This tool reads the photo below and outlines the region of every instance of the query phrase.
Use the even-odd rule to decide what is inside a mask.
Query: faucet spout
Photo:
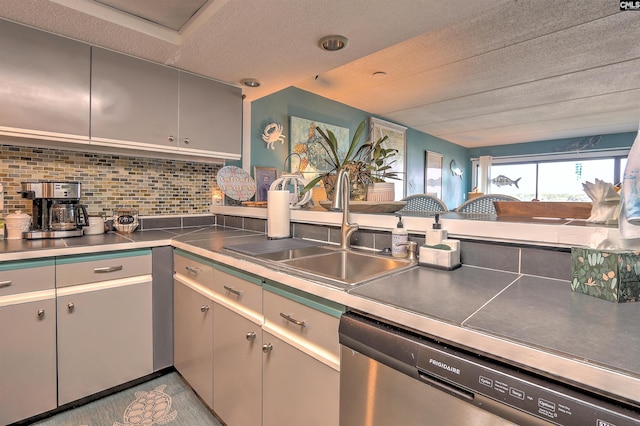
[[[342,249],[350,249],[350,237],[359,227],[359,225],[355,223],[349,223],[349,211],[350,189],[350,181],[347,169],[340,169],[337,176],[334,189],[334,198],[332,204],[331,209],[337,211],[342,210],[341,239],[341,243],[340,245]]]

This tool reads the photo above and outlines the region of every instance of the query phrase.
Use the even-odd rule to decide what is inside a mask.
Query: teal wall
[[[468,149],[428,134],[409,128],[407,132],[407,195],[424,193],[424,181],[425,151],[431,151],[443,154],[443,200],[451,210],[466,200],[467,192],[471,190],[471,158],[487,155],[497,157],[501,156],[526,155],[594,149],[629,148],[633,143],[636,132],[604,135],[597,139],[581,138],[572,138],[530,142]],[[370,113],[316,95],[296,88],[291,87],[251,103],[251,174],[254,166],[275,167],[282,174],[285,159],[289,153],[289,117],[294,116],[349,128],[352,136],[360,122],[371,117]],[[266,126],[274,122],[282,124],[286,138],[284,144],[277,143],[274,150],[268,149],[261,136]],[[463,178],[454,176],[450,169],[452,159],[463,171]]]
[[[282,174],[285,159],[289,153],[289,117],[294,116],[349,128],[351,138],[358,126],[363,120],[371,118],[372,114],[316,95],[296,88],[291,87],[251,103],[251,174],[254,166],[275,167]],[[424,193],[424,170],[426,149],[443,154],[443,200],[451,210],[463,202],[468,185],[468,172],[463,174],[464,179],[454,176],[449,168],[452,158],[462,168],[469,167],[468,149],[410,128],[407,132],[407,195]],[[261,138],[266,125],[276,122],[283,126],[286,139],[284,144],[276,143],[274,151],[266,148],[266,144]]]

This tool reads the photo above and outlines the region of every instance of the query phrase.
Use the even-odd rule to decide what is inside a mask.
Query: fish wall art
[[[504,175],[500,175],[495,178],[491,179],[491,182],[495,185],[499,187],[506,186],[514,186],[519,189],[518,182],[522,179],[520,178],[514,180]]]

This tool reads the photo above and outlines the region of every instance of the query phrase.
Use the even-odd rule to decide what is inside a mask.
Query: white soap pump
[[[399,222],[398,220],[397,226],[392,232],[392,246],[391,251],[393,257],[406,258],[408,254],[408,249],[406,244],[408,241],[408,231],[404,227],[402,221],[402,217],[398,216]]]
[[[434,222],[432,226],[432,229],[428,229],[425,236],[426,238],[425,244],[428,246],[435,246],[442,243],[443,240],[447,239],[448,234],[446,230],[441,229],[441,225],[439,222],[439,214],[435,214]]]

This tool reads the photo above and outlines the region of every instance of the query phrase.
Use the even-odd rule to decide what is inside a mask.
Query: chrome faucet
[[[342,249],[350,249],[350,235],[360,227],[357,223],[348,223],[349,215],[350,185],[350,181],[347,169],[340,169],[335,182],[333,202],[332,201],[331,210],[337,211],[342,210],[341,241],[340,245]]]

